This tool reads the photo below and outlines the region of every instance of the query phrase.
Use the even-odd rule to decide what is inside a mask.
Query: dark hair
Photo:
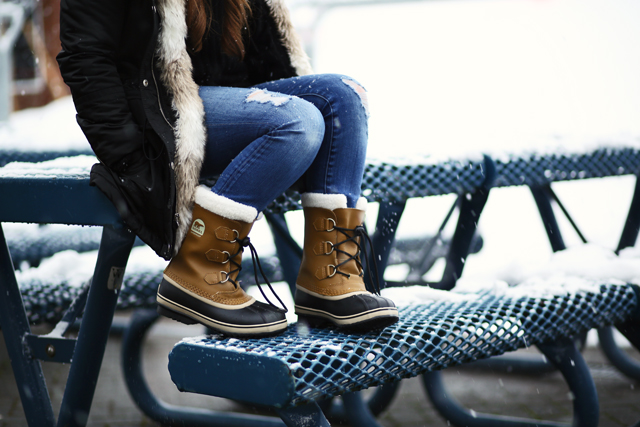
[[[223,34],[221,36],[221,46],[222,50],[225,54],[243,59],[245,52],[242,33],[248,22],[248,17],[251,12],[250,6],[248,0],[224,0]],[[201,50],[203,41],[213,19],[208,0],[188,0],[186,15],[188,30],[188,46],[196,52]]]

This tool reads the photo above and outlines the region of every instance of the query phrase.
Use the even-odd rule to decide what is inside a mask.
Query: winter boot
[[[295,309],[299,319],[315,326],[330,323],[346,329],[363,330],[382,328],[395,323],[398,319],[398,311],[392,301],[366,289],[360,255],[366,232],[363,226],[366,204],[366,199],[361,199],[357,208],[346,208],[346,197],[342,195],[332,195],[305,193],[302,197],[305,219],[305,232],[302,262],[296,284],[295,301]]]
[[[248,236],[257,213],[255,209],[215,194],[205,187],[199,187],[196,192],[191,226],[178,253],[171,261],[165,270],[157,295],[158,313],[187,324],[199,323],[227,335],[246,337],[273,335],[283,331],[287,326],[285,311],[270,303],[263,303],[246,294],[237,281],[244,247],[250,247],[255,252]]]

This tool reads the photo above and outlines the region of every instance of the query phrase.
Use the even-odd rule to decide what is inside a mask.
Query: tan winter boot
[[[395,323],[398,319],[398,311],[392,301],[379,295],[367,291],[363,278],[363,271],[360,256],[364,230],[363,224],[365,215],[366,199],[361,199],[357,208],[346,208],[346,196],[305,193],[302,197],[305,219],[305,235],[302,262],[296,284],[295,309],[299,319],[318,326],[328,322],[343,328],[363,330],[382,328]]]
[[[255,209],[215,194],[205,187],[199,187],[196,192],[191,226],[178,253],[171,261],[165,270],[157,295],[158,313],[187,324],[200,323],[224,334],[236,336],[259,336],[272,335],[283,331],[287,326],[285,311],[271,304],[262,303],[247,295],[237,282],[244,247],[250,245],[248,236],[257,213]],[[231,219],[227,217],[240,218],[246,221]]]

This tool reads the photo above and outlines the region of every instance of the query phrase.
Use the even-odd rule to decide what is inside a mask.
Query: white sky
[[[370,91],[371,119],[371,152],[384,154],[402,144],[415,151],[453,155],[471,150],[518,149],[524,144],[541,144],[540,137],[555,135],[591,138],[604,135],[640,135],[640,2],[628,0],[438,0],[380,6],[338,8],[327,13],[318,25],[314,46],[314,61],[317,71],[349,74],[361,82]]]

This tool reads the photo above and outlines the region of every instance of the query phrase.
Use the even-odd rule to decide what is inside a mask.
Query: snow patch
[[[16,277],[19,284],[35,282],[49,283],[53,285],[65,282],[72,287],[79,287],[86,283],[93,275],[97,258],[97,251],[81,253],[71,250],[67,250],[58,253],[42,261],[39,266],[16,271]],[[133,273],[154,271],[161,272],[166,266],[167,262],[158,256],[147,246],[133,248],[127,266],[125,276]]]
[[[97,161],[94,156],[80,155],[82,156],[64,157],[38,163],[18,162],[9,163],[0,169],[0,177],[5,178],[38,177],[39,178],[71,177],[81,175],[88,176],[91,168]]]
[[[75,119],[76,111],[71,96],[67,96],[54,101],[43,107],[27,109],[15,112],[10,115],[8,124],[0,125],[0,149],[5,150],[15,149],[24,151],[79,150],[90,150],[90,146]]]
[[[519,265],[511,270],[506,272],[502,278],[510,283],[520,283],[531,280],[547,279],[560,280],[564,277],[568,278],[572,277],[591,280],[597,282],[609,282],[640,283],[640,248],[636,247],[624,249],[618,256],[611,250],[596,244],[582,244],[560,251],[551,254],[549,261],[545,264],[539,266],[531,265]]]
[[[401,306],[413,304],[419,304],[443,301],[450,302],[459,302],[473,300],[478,296],[474,294],[466,294],[455,292],[439,290],[424,286],[410,286],[406,287],[402,287],[386,288],[381,291],[382,295],[393,300],[396,305]]]
[[[640,248],[636,247],[626,249],[621,251],[619,256],[610,250],[594,244],[582,244],[552,254],[548,262],[540,266],[530,265],[520,265],[505,274],[504,280],[496,280],[486,279],[482,280],[463,278],[459,280],[455,288],[455,292],[477,292],[481,290],[489,290],[497,294],[515,298],[523,297],[544,298],[551,298],[555,296],[584,292],[600,293],[600,284],[613,284],[640,283]],[[508,282],[514,285],[509,286]]]

